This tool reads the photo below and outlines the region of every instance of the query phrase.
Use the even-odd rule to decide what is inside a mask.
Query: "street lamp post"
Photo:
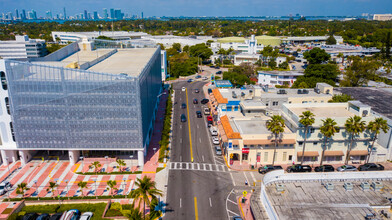
[[[82,156],[78,158],[81,160],[82,160],[82,174],[84,174],[84,157]]]
[[[109,168],[108,161],[108,156],[105,156],[107,168],[106,167],[106,170],[107,174],[109,169],[108,168]]]
[[[66,188],[67,192],[66,196],[67,195],[69,191],[68,188],[68,184],[67,184],[69,180],[67,179],[64,180],[64,181],[66,184]],[[68,200],[70,200],[70,197],[68,197]],[[82,193],[83,195],[83,192]]]
[[[37,180],[34,180],[33,183],[35,184],[36,188],[36,189],[38,200],[40,200],[39,194],[38,191]]]

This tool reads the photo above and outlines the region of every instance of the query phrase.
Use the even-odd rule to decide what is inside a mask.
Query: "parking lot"
[[[361,182],[353,182],[353,190],[347,192],[343,186],[344,182],[331,182],[335,185],[333,190],[328,190],[319,182],[302,183],[284,183],[284,192],[278,192],[276,188],[276,184],[272,184],[266,187],[266,191],[280,219],[363,219],[367,214],[376,213],[373,206],[390,206],[392,203],[385,198],[392,198],[392,182],[382,182],[384,187],[379,191],[375,191],[371,188],[364,191],[360,186]]]

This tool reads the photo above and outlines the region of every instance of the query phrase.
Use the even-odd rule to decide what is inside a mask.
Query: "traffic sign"
[[[246,197],[247,193],[247,191],[243,191],[243,196]]]
[[[230,154],[230,159],[234,158],[233,157],[233,154]]]

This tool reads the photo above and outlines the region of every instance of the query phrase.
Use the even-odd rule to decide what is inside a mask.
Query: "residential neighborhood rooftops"
[[[306,106],[302,105],[286,105],[287,108],[293,113],[299,117],[304,111],[310,111],[314,114],[316,118],[324,118],[331,117],[329,118],[340,117],[350,117],[355,115],[357,115],[347,110],[347,104],[342,105],[339,103],[327,103],[329,104],[310,105]]]

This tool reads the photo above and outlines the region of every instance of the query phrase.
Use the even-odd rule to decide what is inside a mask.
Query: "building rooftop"
[[[355,114],[347,110],[347,105],[342,105],[339,103],[328,103],[326,104],[320,104],[317,106],[310,106],[304,107],[307,105],[286,105],[288,109],[296,115],[298,116],[302,114],[305,111],[310,111],[314,114],[316,118],[324,118],[331,117],[329,118],[342,117],[350,117],[355,115]]]
[[[392,119],[392,89],[385,88],[365,87],[357,87],[347,88],[341,87],[337,87],[333,89],[342,93],[347,94],[351,96],[356,100],[358,100],[365,104],[366,104],[372,107],[372,110],[389,118]]]
[[[231,127],[232,127],[234,132],[238,132],[242,135],[261,134],[267,134],[271,133],[266,127],[266,123],[268,120],[268,116],[263,119],[253,118],[249,118],[245,120],[238,120],[234,119],[230,120]],[[290,134],[292,133],[289,129],[285,128],[284,133],[285,134]]]
[[[73,36],[78,35],[91,38],[95,38],[99,36],[105,36],[113,38],[119,37],[130,36],[128,37],[135,36],[146,36],[149,34],[142,32],[136,32],[118,31],[101,31],[83,32],[67,32],[55,31],[51,33],[58,34],[68,34]]]
[[[89,68],[88,70],[96,72],[116,74],[124,73],[130,76],[138,76],[151,58],[157,49],[158,48],[133,48],[131,49],[119,49],[117,53],[115,53],[109,57]]]
[[[301,76],[305,74],[301,71],[258,71],[259,74],[267,74],[271,75],[286,76]]]

